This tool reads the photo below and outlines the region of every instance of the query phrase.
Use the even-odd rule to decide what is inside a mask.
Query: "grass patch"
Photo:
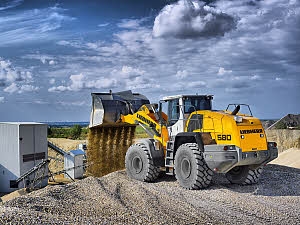
[[[143,128],[141,126],[137,126],[135,132],[135,138],[139,139],[140,138],[149,138],[148,134],[147,134]]]

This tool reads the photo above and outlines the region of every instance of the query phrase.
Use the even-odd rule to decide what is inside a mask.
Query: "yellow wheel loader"
[[[240,184],[252,184],[257,183],[262,171],[262,166],[279,156],[276,142],[267,142],[265,132],[259,119],[253,117],[249,106],[244,104],[230,104],[226,110],[212,110],[212,95],[181,95],[166,97],[157,104],[151,104],[145,96],[129,91],[115,93],[92,93],[93,104],[90,123],[90,127],[105,126],[111,126],[115,127],[127,125],[139,125],[144,128],[150,138],[137,140],[126,152],[125,161],[126,172],[130,178],[148,182],[154,181],[162,170],[169,175],[175,175],[180,185],[187,189],[199,189],[206,188],[211,182],[214,173],[223,173],[231,183]],[[248,113],[242,112],[241,108],[248,108]],[[162,108],[166,109],[164,114]]]

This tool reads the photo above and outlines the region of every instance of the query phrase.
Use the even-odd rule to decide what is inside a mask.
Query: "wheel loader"
[[[230,104],[226,110],[212,110],[213,95],[180,95],[165,97],[157,104],[151,104],[146,96],[128,91],[115,93],[92,93],[93,103],[90,122],[90,127],[104,126],[113,127],[120,127],[127,124],[143,126],[150,138],[136,140],[135,144],[131,145],[126,153],[125,160],[126,173],[131,178],[142,181],[151,182],[155,181],[162,170],[169,175],[175,175],[180,185],[187,189],[203,189],[210,185],[214,173],[224,174],[231,183],[244,185],[257,183],[265,164],[278,157],[278,151],[276,142],[267,142],[266,135],[260,120],[253,116],[249,106],[245,104]],[[241,108],[248,109],[247,113],[242,112]]]

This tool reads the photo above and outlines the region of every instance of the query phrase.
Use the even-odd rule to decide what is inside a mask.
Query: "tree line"
[[[79,125],[73,125],[75,126],[64,128],[66,127],[48,127],[48,138],[66,138],[75,140],[78,139],[87,139],[88,129],[89,128],[84,128]]]

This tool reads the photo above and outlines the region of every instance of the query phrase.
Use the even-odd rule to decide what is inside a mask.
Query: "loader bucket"
[[[89,126],[90,128],[98,126],[117,126],[122,114],[123,115],[133,114],[133,113],[137,112],[140,107],[145,104],[150,104],[149,100],[145,96],[138,93],[133,93],[130,91],[122,91],[124,92],[111,93],[113,92],[107,93],[92,93],[92,107]]]

